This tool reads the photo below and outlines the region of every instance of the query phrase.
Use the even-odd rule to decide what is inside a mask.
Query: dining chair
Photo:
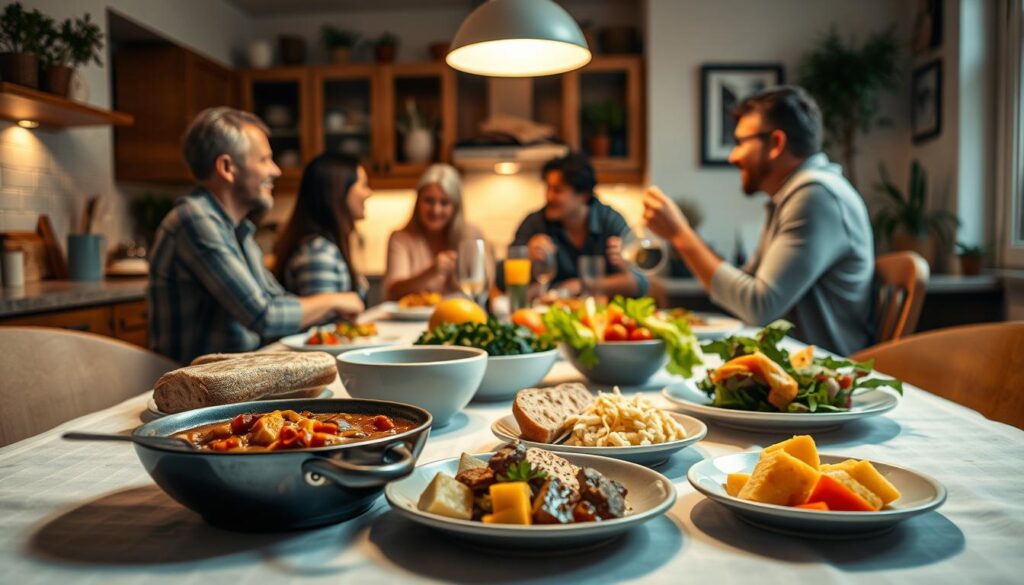
[[[861,362],[872,358],[876,370],[973,409],[991,419],[1024,428],[1024,321],[1010,322],[952,327],[909,336],[899,340],[881,344],[862,350],[850,358]]]
[[[0,401],[3,411],[0,421],[0,447],[50,429],[66,421],[113,405],[149,389],[162,374],[181,366],[170,359],[122,341],[94,334],[54,328],[0,326]]]
[[[923,304],[930,271],[927,263],[917,252],[903,251],[890,253],[875,257],[875,277],[878,288],[876,303],[876,342],[880,343],[899,339],[914,332]]]

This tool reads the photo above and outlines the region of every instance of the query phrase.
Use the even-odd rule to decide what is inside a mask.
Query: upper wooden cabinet
[[[242,97],[242,109],[255,113],[266,123],[270,130],[269,139],[275,161],[282,171],[282,176],[276,181],[276,191],[296,192],[304,165],[318,152],[313,135],[315,121],[311,109],[313,105],[312,77],[309,67],[283,67],[262,70],[248,70],[241,73]]]
[[[200,111],[211,106],[238,106],[238,87],[236,73],[181,47],[156,47],[128,47],[120,49],[114,54],[115,99],[117,109],[135,117],[135,124],[128,127],[117,127],[115,135],[115,173],[118,180],[188,183],[194,180],[183,159],[180,141],[188,125]]]

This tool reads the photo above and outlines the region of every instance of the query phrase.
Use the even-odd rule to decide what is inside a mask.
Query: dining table
[[[212,526],[157,488],[127,444],[65,441],[60,435],[71,430],[125,434],[153,416],[146,407],[152,392],[144,387],[137,396],[0,449],[0,584],[60,583],[173,583],[177,584],[454,582],[459,583],[604,583],[608,582],[683,583],[1018,583],[1024,573],[1024,432],[918,388],[906,385],[898,407],[887,413],[814,435],[821,452],[892,463],[933,476],[948,489],[948,499],[939,509],[911,518],[886,533],[855,539],[788,536],[752,526],[695,490],[686,479],[688,469],[705,458],[759,449],[789,436],[730,429],[710,422],[706,439],[676,453],[656,469],[674,484],[678,499],[667,512],[600,547],[590,549],[518,551],[478,547],[413,522],[390,509],[383,495],[367,513],[336,525],[300,531],[260,533],[226,531]],[[470,404],[444,427],[432,429],[418,463],[495,450],[502,442],[490,432],[492,421],[511,412],[511,401]],[[425,322],[389,321],[384,309],[374,308],[363,319],[376,321],[381,335],[395,335],[410,343],[424,330]],[[661,407],[672,407],[659,391],[674,378],[663,370],[637,390]],[[542,384],[584,380],[567,361],[558,360]],[[347,395],[338,379],[329,387],[338,398]],[[783,342],[791,352],[805,345],[789,337]],[[284,349],[279,342],[266,349]]]

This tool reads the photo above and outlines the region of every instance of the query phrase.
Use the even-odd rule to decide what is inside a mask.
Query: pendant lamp
[[[580,68],[590,62],[591,54],[582,32],[575,20],[561,7],[550,0],[489,0],[471,13],[461,25],[452,42],[452,48],[445,60],[454,69],[473,74],[497,77],[528,77],[557,74]]]

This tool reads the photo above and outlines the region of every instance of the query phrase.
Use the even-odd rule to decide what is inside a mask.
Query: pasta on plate
[[[571,416],[567,422],[572,427],[572,434],[567,444],[583,446],[621,447],[632,446],[644,446],[680,440],[686,438],[686,432],[682,425],[672,418],[670,414],[655,406],[640,393],[629,398],[622,396],[618,387],[614,387],[612,393],[599,392],[597,398],[579,415]]]

